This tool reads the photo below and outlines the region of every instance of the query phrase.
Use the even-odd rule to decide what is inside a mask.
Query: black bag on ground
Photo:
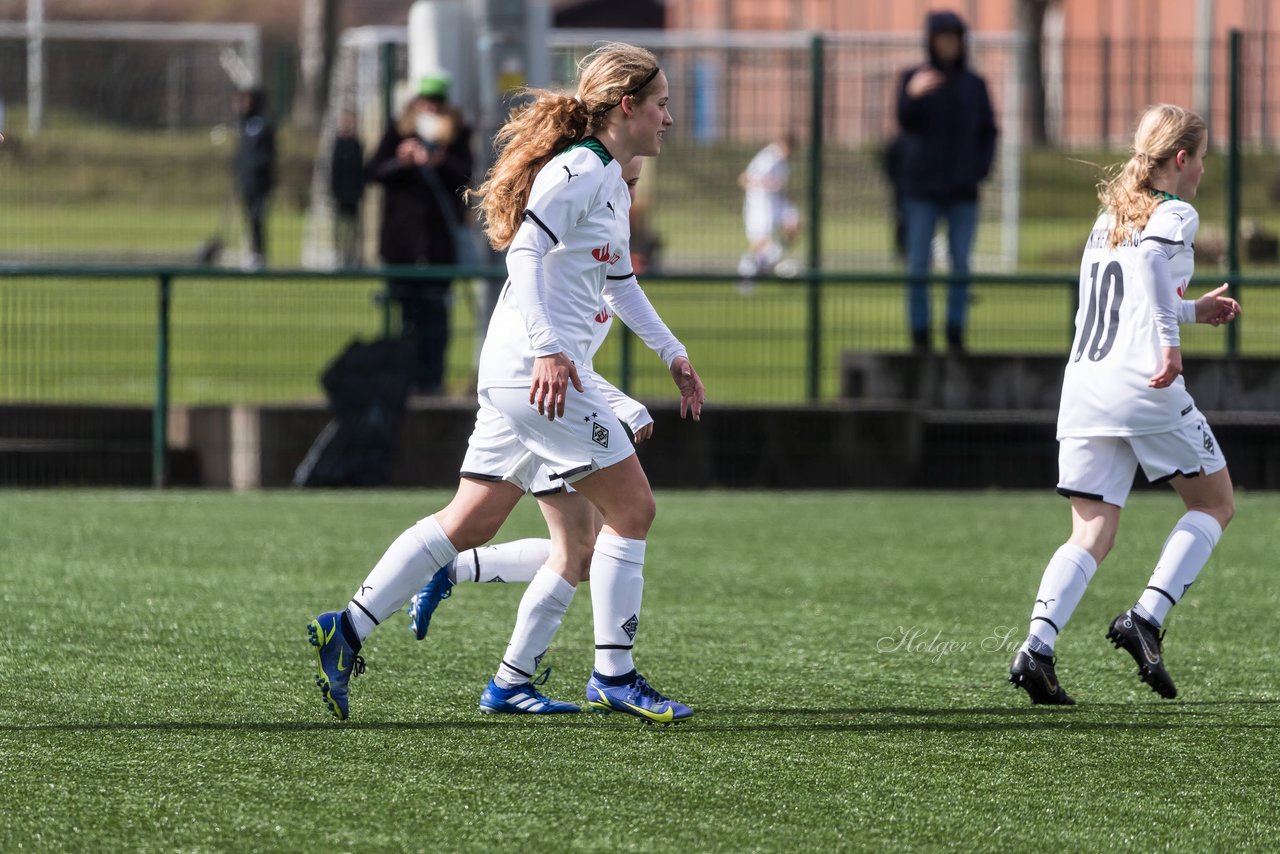
[[[398,425],[404,411],[410,380],[411,354],[400,340],[379,339],[372,342],[354,340],[326,368],[319,379],[326,393],[333,418],[321,432],[296,470],[293,480],[293,486],[379,486],[388,484]]]

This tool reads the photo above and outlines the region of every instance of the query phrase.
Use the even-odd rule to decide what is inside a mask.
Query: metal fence
[[[270,265],[265,272],[241,272],[236,251],[224,252],[222,267],[192,266],[213,237],[236,248],[240,228],[229,185],[230,138],[211,110],[224,108],[227,91],[192,96],[183,119],[102,117],[53,103],[47,133],[26,137],[21,88],[4,88],[7,143],[0,147],[0,404],[154,405],[159,419],[169,405],[319,402],[318,372],[353,337],[374,337],[397,325],[382,294],[382,270],[303,270],[306,210],[316,204],[315,144],[284,126],[282,178],[270,221]],[[814,38],[806,34],[655,42],[671,81],[676,130],[641,180],[650,223],[662,246],[656,269],[643,281],[655,305],[687,344],[716,403],[794,404],[841,399],[847,354],[906,351],[904,279],[892,248],[890,201],[880,157],[892,129],[892,93],[898,71],[918,59],[918,42],[868,36]],[[1095,213],[1095,165],[1117,161],[1136,110],[1149,101],[1205,99],[1214,143],[1199,197],[1198,281],[1232,280],[1247,311],[1231,332],[1190,330],[1186,344],[1190,353],[1280,357],[1280,263],[1275,236],[1280,230],[1280,163],[1273,148],[1280,112],[1265,80],[1276,72],[1268,35],[1255,33],[1212,44],[1207,77],[1197,80],[1177,61],[1192,45],[1059,44],[1061,76],[1048,75],[1047,145],[1031,145],[1023,132],[1017,39],[977,34],[972,58],[991,85],[1003,139],[996,173],[986,189],[968,342],[971,351],[992,354],[1062,354],[1069,340],[1080,245]],[[732,270],[744,243],[737,175],[760,144],[793,127],[806,145],[793,162],[792,193],[805,218],[804,238],[792,249],[799,277],[740,283]],[[471,394],[483,286],[470,269],[454,281],[447,389],[461,399]],[[669,400],[674,392],[663,368],[626,334],[615,334],[597,365],[643,400]],[[403,55],[392,37],[377,62],[352,65],[379,82],[344,91],[379,97],[379,115]],[[554,67],[563,78],[597,34],[553,36]]]

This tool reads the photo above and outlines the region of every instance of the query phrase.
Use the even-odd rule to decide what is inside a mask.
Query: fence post
[[[382,95],[383,113],[385,120],[389,123],[394,120],[394,97],[397,45],[390,43],[384,43],[380,49],[380,58],[382,82]]]
[[[1241,298],[1239,278],[1241,271],[1240,260],[1239,237],[1241,210],[1240,95],[1241,75],[1241,50],[1242,32],[1235,28],[1229,32],[1229,130],[1227,174],[1227,251],[1228,281],[1231,287],[1229,292],[1238,302]],[[1227,324],[1226,337],[1226,352],[1229,357],[1239,355],[1240,344],[1239,321]]]
[[[156,350],[156,391],[153,411],[152,440],[152,480],[154,488],[165,488],[168,479],[167,432],[169,397],[169,341],[172,280],[169,272],[159,274]]]
[[[1099,101],[1101,112],[1101,137],[1104,149],[1109,145],[1111,134],[1111,113],[1112,109],[1111,98],[1111,55],[1112,49],[1110,36],[1103,35],[1101,43],[1101,85],[1099,95]]]
[[[821,35],[815,33],[811,40],[811,116],[809,158],[808,235],[808,268],[810,273],[807,290],[807,315],[808,347],[806,363],[807,371],[807,397],[810,402],[818,401],[821,393],[820,378],[822,334],[821,300],[822,294],[820,273],[822,265],[821,250],[822,160],[824,105],[825,101],[824,42]]]

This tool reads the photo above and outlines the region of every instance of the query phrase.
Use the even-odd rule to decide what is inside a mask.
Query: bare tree
[[[1033,145],[1044,145],[1048,140],[1043,55],[1045,17],[1049,10],[1058,0],[1018,0],[1017,6],[1019,31],[1023,35],[1025,47],[1022,53],[1021,75],[1025,88],[1025,124],[1029,142]]]
[[[330,80],[336,52],[341,0],[302,0],[300,10],[300,31],[299,42],[300,64],[300,83],[293,107],[294,122],[306,131],[319,128],[329,94]]]

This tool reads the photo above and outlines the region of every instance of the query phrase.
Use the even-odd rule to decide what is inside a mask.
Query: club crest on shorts
[[[609,432],[607,428],[598,423],[593,421],[591,425],[592,440],[597,444],[605,448],[609,448]]]

